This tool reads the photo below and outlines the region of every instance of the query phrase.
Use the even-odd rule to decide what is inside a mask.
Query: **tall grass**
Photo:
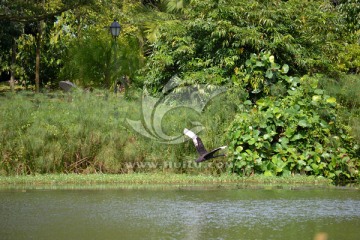
[[[349,126],[351,133],[357,143],[360,144],[360,87],[360,74],[350,74],[348,75],[340,75],[337,79],[332,78],[324,77],[320,80],[321,87],[325,89],[329,95],[336,97],[337,101],[343,106],[339,110],[340,119],[345,125]]]
[[[145,137],[133,130],[125,119],[142,120],[141,97],[126,101],[123,97],[100,91],[89,93],[79,92],[68,94],[57,92],[49,94],[34,94],[26,92],[18,93],[8,93],[0,97],[0,175],[30,174],[41,173],[110,173],[145,172],[157,171],[192,173],[202,171],[216,173],[220,169],[196,167],[188,168],[183,164],[196,159],[196,152],[192,143],[188,141],[175,145],[164,144]],[[183,127],[191,127],[191,122],[195,120],[200,121],[206,129],[200,134],[208,148],[226,144],[222,137],[226,127],[233,119],[234,109],[224,108],[223,99],[214,99],[201,114],[190,109],[182,108],[176,108],[165,115],[162,122],[163,131],[169,135],[178,135],[182,133]],[[140,163],[154,164],[146,165]]]

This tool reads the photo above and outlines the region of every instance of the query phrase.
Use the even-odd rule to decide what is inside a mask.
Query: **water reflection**
[[[158,186],[143,189],[98,187],[81,189],[6,189],[0,190],[0,236],[4,239],[110,239],[114,238],[129,239],[286,239],[312,239],[318,232],[326,232],[330,239],[356,239],[359,233],[360,225],[360,195],[357,189],[344,188],[274,187],[276,188],[262,187],[246,188],[237,186],[227,187],[174,186],[176,187]]]

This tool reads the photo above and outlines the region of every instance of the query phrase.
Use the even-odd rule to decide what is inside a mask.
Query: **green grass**
[[[350,74],[346,75],[340,75],[337,79],[325,77],[321,78],[320,84],[322,88],[326,90],[328,94],[336,98],[337,102],[341,104],[343,108],[340,108],[339,111],[340,120],[350,127],[349,131],[357,143],[360,144],[360,124],[359,126],[360,118],[360,74]]]
[[[123,184],[158,184],[175,185],[212,184],[218,185],[235,184],[265,184],[304,185],[331,185],[331,180],[321,177],[308,176],[298,175],[290,177],[266,177],[261,175],[249,177],[240,177],[236,175],[230,175],[224,174],[219,176],[207,175],[193,175],[185,174],[163,173],[134,173],[132,174],[56,174],[9,176],[0,176],[0,186],[33,185],[76,185]]]
[[[121,95],[116,96],[106,91],[96,91],[92,93],[85,93],[81,91],[76,91],[70,94],[55,92],[44,94],[34,94],[30,92],[6,93],[0,97],[0,175],[18,175],[60,173],[123,173],[164,171],[178,173],[219,173],[217,168],[185,168],[181,167],[171,168],[148,168],[130,167],[131,164],[153,163],[160,165],[165,162],[180,165],[184,162],[193,161],[197,155],[192,142],[188,141],[178,144],[165,144],[145,137],[133,130],[126,120],[142,120],[141,97],[127,100]],[[226,144],[223,137],[227,124],[231,121],[235,111],[223,107],[217,101],[213,101],[202,113],[201,122],[205,128],[200,134],[205,144],[209,148]],[[164,115],[161,123],[163,132],[169,136],[182,134],[183,127],[192,128],[192,121],[199,121],[199,114],[190,108],[175,108]]]
[[[119,182],[123,181],[172,183],[177,181],[182,182],[208,182],[212,177],[218,181],[257,181],[262,177],[252,178],[236,179],[225,175],[230,169],[215,167],[221,163],[225,165],[230,162],[227,158],[219,158],[212,161],[215,165],[210,166],[206,165],[198,167],[181,167],[183,163],[192,162],[196,158],[197,154],[191,141],[187,141],[180,144],[165,144],[146,138],[132,129],[125,119],[142,120],[141,97],[139,93],[131,93],[133,99],[127,100],[121,95],[116,96],[106,91],[95,90],[92,94],[81,91],[76,91],[70,94],[59,92],[39,94],[23,91],[15,93],[3,92],[0,96],[0,177],[26,175],[41,176],[52,178],[61,173],[66,174],[62,177],[71,182],[72,174],[78,174],[91,182],[94,176],[96,180],[105,174],[110,174],[106,181]],[[234,119],[240,99],[236,96],[222,95],[212,100],[200,114],[189,108],[175,108],[163,116],[162,129],[167,135],[175,135],[181,133],[184,127],[193,127],[192,122],[200,120],[205,129],[199,134],[206,146],[210,148],[229,144],[224,136],[229,125]],[[345,90],[336,92],[337,88],[330,89],[331,83],[327,87],[330,95],[336,95],[339,102],[350,109],[348,121],[352,128],[354,137],[360,142],[358,121],[359,117],[359,96],[355,90],[359,87],[358,75],[349,77],[352,85]],[[164,174],[178,174],[175,180],[165,177],[152,180],[153,176],[142,179],[143,175],[155,173],[165,176]],[[263,178],[268,182],[288,181],[287,178]],[[156,167],[141,168],[130,164],[143,164],[154,163]],[[164,163],[176,165],[178,167],[163,167]],[[15,181],[22,181],[20,177],[14,177]],[[346,87],[344,78],[341,87]],[[201,180],[203,175],[207,175],[206,180]],[[136,173],[141,175],[127,174]]]

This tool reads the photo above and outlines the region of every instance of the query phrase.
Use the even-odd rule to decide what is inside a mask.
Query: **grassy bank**
[[[71,182],[72,174],[82,174],[85,178],[90,174],[114,174],[107,178],[116,183],[128,178],[136,182],[149,181],[168,183],[169,179],[150,180],[134,177],[134,173],[185,174],[184,180],[178,179],[173,181],[202,183],[201,174],[212,176],[221,176],[234,171],[234,163],[231,149],[227,152],[228,157],[219,158],[200,164],[193,163],[197,156],[193,143],[182,135],[182,129],[196,127],[199,121],[204,128],[199,134],[208,149],[224,145],[230,145],[231,139],[226,134],[237,113],[246,110],[241,103],[243,92],[228,91],[213,98],[204,106],[200,103],[202,99],[199,95],[186,95],[197,103],[195,107],[186,105],[187,101],[175,101],[179,96],[148,97],[146,102],[140,92],[133,90],[132,99],[125,99],[123,95],[116,95],[103,90],[95,90],[91,92],[78,90],[71,93],[53,92],[39,94],[23,91],[16,93],[0,93],[0,176],[18,176],[22,175],[45,176],[45,183],[47,174],[68,174],[65,178]],[[359,85],[356,76],[347,76],[353,80],[345,80],[340,84],[344,88],[347,82],[351,82],[354,88],[347,87],[346,94],[339,91],[334,94],[346,108],[342,114],[340,123],[346,125],[351,131],[355,140],[358,139],[358,130],[359,102],[355,90]],[[288,174],[303,173],[312,174],[311,161],[320,161],[311,157],[314,152],[318,155],[326,151],[318,147],[313,151],[313,147],[309,145],[309,151],[304,156],[307,163],[300,159],[299,169],[294,167]],[[271,169],[278,172],[270,158],[255,163],[262,166],[261,170]],[[322,154],[326,159],[319,168],[325,167],[330,163],[336,167],[337,156],[333,159]],[[337,169],[337,175],[350,169],[356,171],[355,166],[348,163],[349,168]],[[253,156],[243,163],[250,165],[258,158],[256,150]],[[288,181],[288,178],[264,178],[264,181]],[[252,177],[232,180],[215,180],[218,181],[252,181]],[[338,153],[343,164],[348,159],[346,154]],[[170,144],[172,137],[179,137],[179,144]],[[296,156],[296,148],[286,148]],[[349,116],[345,115],[346,109],[351,109]],[[300,171],[308,163],[308,170]],[[326,90],[332,93],[338,88]],[[277,138],[271,142],[274,146]],[[282,163],[286,157],[277,162]],[[249,171],[249,176],[255,172]],[[291,156],[291,160],[298,158]],[[198,105],[203,107],[197,110]],[[345,180],[339,177],[338,181]],[[244,167],[241,163],[239,169]]]
[[[76,185],[119,184],[178,184],[182,185],[195,184],[215,184],[219,185],[226,184],[286,184],[295,185],[299,184],[304,185],[330,185],[332,180],[320,177],[298,175],[290,177],[267,177],[260,175],[249,177],[241,177],[234,175],[228,175],[224,174],[219,176],[205,175],[173,174],[175,173],[134,173],[132,174],[55,174],[19,176],[0,176],[0,186],[19,185],[67,185],[71,184]]]
[[[143,114],[149,108],[142,108],[141,97],[133,100],[125,100],[122,96],[111,94],[105,91],[86,93],[80,91],[69,94],[57,92],[49,94],[35,94],[27,92],[15,94],[7,94],[1,98],[0,111],[0,162],[0,175],[18,175],[60,173],[107,173],[114,174],[118,173],[162,171],[164,162],[171,166],[180,166],[184,163],[196,159],[197,154],[192,143],[181,136],[181,144],[165,144],[161,138],[153,140],[135,131],[128,121],[140,121],[144,124]],[[206,130],[201,132],[201,137],[208,148],[225,145],[223,137],[227,125],[231,120],[234,114],[231,103],[227,108],[221,105],[222,101],[214,101],[209,104],[202,114],[201,122]],[[182,108],[172,107],[169,102],[170,110],[164,114],[161,120],[161,129],[166,136],[180,136],[184,128],[193,128],[193,121],[198,121],[199,113],[190,108]],[[205,169],[176,167],[172,168],[167,167],[166,171],[178,173],[211,172],[219,170],[212,168]],[[144,166],[148,163],[154,164],[151,166]]]

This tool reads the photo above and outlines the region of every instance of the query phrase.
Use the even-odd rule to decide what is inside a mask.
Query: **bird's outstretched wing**
[[[204,146],[200,138],[193,132],[185,128],[183,132],[186,135],[193,140],[193,142],[199,155],[202,155],[207,153],[207,151]]]
[[[208,159],[209,158],[213,158],[218,156],[213,155],[220,150],[227,148],[227,146],[221,146],[223,147],[219,147],[215,149],[214,149],[207,154]],[[219,156],[224,156],[222,155],[221,155]]]
[[[225,154],[214,155],[216,154],[214,153],[216,153],[220,150],[224,149],[228,146],[223,146],[212,150],[209,152],[200,156],[196,161],[197,162],[201,162],[206,161],[210,159],[218,157],[225,156]]]

